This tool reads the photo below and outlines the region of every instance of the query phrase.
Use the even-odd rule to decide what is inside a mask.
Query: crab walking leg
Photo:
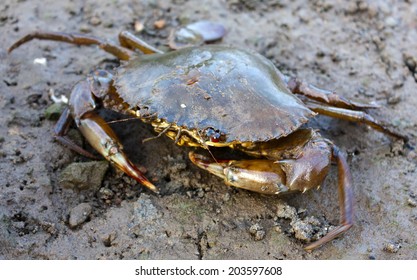
[[[309,251],[314,249],[332,240],[348,230],[353,224],[353,196],[351,175],[346,160],[337,147],[327,141],[316,134],[313,134],[309,142],[302,148],[296,158],[290,159],[285,158],[276,160],[262,159],[234,161],[236,160],[222,160],[215,162],[213,159],[191,152],[189,156],[192,162],[201,168],[224,179],[226,184],[241,188],[250,190],[265,194],[278,194],[290,191],[305,191],[317,187],[323,181],[327,174],[332,160],[337,162],[339,172],[338,185],[340,213],[340,225],[319,240],[307,246],[305,249]]]
[[[150,45],[141,39],[135,36],[131,33],[127,31],[123,31],[119,33],[119,39],[120,45],[124,47],[132,50],[137,49],[141,51],[145,54],[163,53],[162,51]]]
[[[349,121],[355,122],[359,122],[370,126],[376,130],[396,138],[404,140],[406,142],[408,141],[408,137],[392,130],[384,125],[380,123],[370,115],[364,112],[360,111],[356,111],[347,109],[332,107],[315,103],[316,102],[307,102],[306,104],[311,110],[320,114]]]
[[[345,158],[338,148],[337,146],[333,146],[333,158],[336,162],[338,167],[338,189],[339,195],[340,217],[340,225],[331,231],[321,239],[315,242],[310,244],[303,249],[310,251],[315,249],[332,240],[345,232],[351,228],[353,224],[353,186],[351,173]]]
[[[67,137],[67,133],[70,126],[73,121],[72,117],[71,116],[69,108],[65,108],[54,128],[54,137],[57,141],[71,149],[76,152],[90,158],[94,159],[98,158],[97,157],[82,148],[76,144],[70,139]]]
[[[348,100],[343,97],[338,95],[333,91],[319,88],[304,81],[297,78],[286,76],[282,74],[281,78],[287,85],[291,92],[302,95],[314,100],[325,103],[329,105],[334,106],[339,108],[354,109],[362,109],[377,108],[380,106],[373,104],[363,104]]]
[[[73,44],[78,45],[97,45],[98,47],[122,60],[128,60],[135,54],[128,49],[89,35],[72,33],[56,32],[33,32],[26,35],[14,43],[8,50],[9,53],[20,46],[34,39],[47,40],[64,42]]]

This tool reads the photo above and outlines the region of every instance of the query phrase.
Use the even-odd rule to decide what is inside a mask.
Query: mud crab
[[[154,192],[159,191],[127,157],[116,135],[109,126],[95,111],[100,106],[135,117],[153,126],[158,135],[165,135],[174,140],[176,144],[203,148],[207,150],[211,147],[227,147],[239,150],[254,157],[248,160],[218,160],[192,152],[188,155],[191,161],[198,166],[224,179],[225,184],[265,194],[279,194],[290,191],[305,191],[318,187],[327,175],[332,161],[337,163],[339,176],[338,183],[340,210],[340,225],[319,240],[307,246],[305,250],[312,250],[328,242],[348,230],[353,225],[353,199],[351,174],[345,157],[332,142],[324,138],[316,130],[300,127],[317,114],[363,123],[391,136],[406,140],[405,136],[393,131],[361,110],[375,106],[349,101],[328,90],[320,89],[301,80],[283,75],[268,59],[252,51],[217,45],[184,48],[173,52],[164,53],[125,31],[119,34],[120,46],[92,36],[70,33],[46,32],[35,32],[27,35],[16,42],[9,48],[9,52],[32,39],[54,40],[80,45],[95,45],[125,62],[116,71],[115,75],[103,70],[97,71],[86,79],[79,82],[72,89],[68,108],[64,110],[55,128],[55,136],[58,141],[83,155],[93,156],[88,152],[75,144],[65,135],[73,120],[92,147],[118,168]],[[145,55],[139,56],[135,50],[139,50]]]

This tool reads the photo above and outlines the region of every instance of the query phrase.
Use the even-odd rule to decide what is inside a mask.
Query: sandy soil
[[[413,1],[380,0],[376,1],[335,1],[322,0],[306,1],[271,0],[257,1],[243,0],[189,1],[185,0],[143,1],[21,1],[3,0],[0,10],[0,27],[2,38],[0,53],[0,171],[0,259],[308,259],[417,259],[416,154],[412,147],[416,145],[417,101],[416,69],[417,51],[417,4]],[[347,153],[355,183],[355,226],[344,236],[311,253],[303,251],[305,236],[338,224],[337,174],[334,167],[320,190],[281,198],[264,196],[225,186],[222,181],[193,166],[187,158],[188,149],[178,147],[164,137],[142,145],[140,140],[154,135],[148,126],[133,121],[112,124],[135,163],[146,167],[147,175],[162,189],[161,196],[151,193],[103,162],[93,163],[53,141],[51,132],[55,123],[46,116],[46,109],[53,103],[47,93],[52,89],[58,95],[68,95],[73,84],[96,68],[114,68],[118,63],[114,58],[93,47],[78,47],[62,43],[33,41],[7,56],[6,48],[19,37],[33,30],[44,30],[85,32],[114,41],[121,30],[134,31],[134,22],[145,23],[145,30],[137,34],[154,45],[165,48],[169,31],[181,23],[196,21],[206,19],[220,22],[229,30],[222,43],[256,50],[269,58],[285,73],[299,76],[317,85],[335,90],[346,97],[367,102],[375,101],[382,108],[370,112],[381,119],[389,121],[395,129],[411,136],[410,146],[406,147],[365,126],[322,117],[314,119],[311,123]],[[85,182],[76,180],[92,171],[100,180]],[[82,144],[82,138],[76,130],[71,130],[71,137]],[[166,24],[162,29],[155,29],[154,22],[163,19]],[[34,64],[34,58],[46,58],[47,65]],[[291,222],[283,217],[289,212],[299,220]],[[107,114],[120,120],[124,116]]]

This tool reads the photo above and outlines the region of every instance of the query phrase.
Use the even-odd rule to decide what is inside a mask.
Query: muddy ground
[[[159,1],[23,1],[3,0],[0,9],[0,28],[1,32],[0,67],[0,259],[417,259],[417,212],[416,153],[412,147],[416,145],[417,103],[416,65],[417,55],[417,3],[410,1],[381,0],[375,1],[275,0]],[[311,253],[302,250],[307,240],[316,238],[338,223],[337,173],[334,167],[320,190],[280,198],[264,196],[225,186],[222,181],[193,166],[186,155],[191,149],[178,147],[166,138],[162,137],[142,145],[141,140],[154,135],[150,128],[136,121],[119,122],[112,124],[135,163],[146,168],[147,174],[161,189],[161,195],[153,194],[103,162],[94,163],[53,141],[52,132],[55,121],[46,114],[46,109],[53,103],[48,94],[52,90],[58,95],[68,95],[73,85],[94,69],[103,68],[111,69],[119,63],[111,56],[93,47],[78,47],[62,43],[33,41],[7,56],[6,48],[19,37],[33,30],[76,31],[116,40],[118,32],[125,30],[135,32],[144,23],[144,30],[135,33],[154,45],[166,49],[167,37],[173,26],[205,19],[221,22],[229,30],[222,43],[256,50],[269,58],[285,73],[301,77],[314,84],[334,90],[348,98],[380,104],[381,109],[369,111],[379,118],[390,122],[395,129],[410,136],[410,145],[405,147],[380,133],[361,125],[323,117],[317,118],[310,123],[337,144],[348,157],[355,183],[355,226],[342,237]],[[70,130],[71,137],[83,145],[83,139],[76,130]],[[84,182],[90,171],[97,179],[93,182]],[[46,58],[46,65],[33,62],[37,58]],[[165,26],[155,28],[155,21],[164,20]],[[107,114],[109,118],[124,119],[121,115]]]

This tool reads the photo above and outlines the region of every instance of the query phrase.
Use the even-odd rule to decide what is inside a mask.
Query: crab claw
[[[264,194],[277,194],[288,191],[288,189],[285,185],[285,174],[280,165],[273,161],[269,160],[223,160],[217,161],[199,154],[195,154],[194,152],[190,152],[189,157],[192,162],[199,167],[219,177],[224,179],[226,184]]]
[[[96,114],[90,111],[85,117],[79,120],[77,124],[80,130],[93,148],[94,148],[109,161],[114,165],[141,184],[154,192],[158,193],[158,188],[151,183],[142,173],[127,157],[117,137],[107,123]]]
[[[116,166],[121,170],[141,184],[146,187],[152,191],[156,193],[160,193],[159,192],[158,188],[147,179],[142,173],[126,156],[120,149],[119,151],[117,146],[113,146],[115,147],[111,148],[109,154],[108,159]],[[113,154],[111,150],[114,148],[115,154],[114,152]]]
[[[219,161],[215,162],[215,161],[204,156],[190,151],[189,156],[190,160],[196,165],[201,168],[217,176],[225,179],[225,175],[224,171],[230,161],[228,160]]]

